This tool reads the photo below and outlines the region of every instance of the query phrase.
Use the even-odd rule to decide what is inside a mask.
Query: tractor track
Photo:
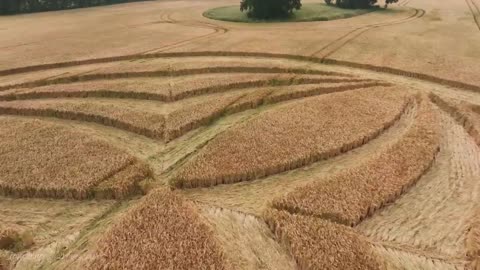
[[[474,21],[480,31],[480,7],[476,4],[475,0],[465,0],[466,3],[469,8],[469,9],[472,14]]]
[[[196,28],[201,28],[213,30],[213,32],[195,37],[186,39],[163,46],[145,51],[140,54],[157,53],[166,51],[184,46],[198,40],[200,40],[214,36],[226,34],[229,30],[229,29],[218,25],[205,22],[195,21],[178,21],[173,18],[173,12],[169,13],[165,13],[160,16],[161,20],[157,22],[152,23],[166,23],[179,25]]]
[[[335,53],[366,32],[373,29],[389,26],[406,23],[420,18],[424,16],[426,12],[422,9],[418,9],[412,8],[415,12],[413,14],[407,17],[402,19],[389,22],[373,24],[360,27],[356,28],[342,36],[318,50],[311,54],[310,56],[315,56],[325,59]],[[321,54],[321,57],[316,55]]]

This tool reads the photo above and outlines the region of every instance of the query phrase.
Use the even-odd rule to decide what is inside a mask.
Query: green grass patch
[[[218,20],[234,22],[256,23],[269,22],[295,22],[318,21],[327,21],[348,18],[364,14],[378,9],[375,8],[367,9],[344,9],[320,3],[306,3],[308,4],[303,4],[301,9],[295,11],[290,17],[280,20],[260,20],[247,17],[246,12],[241,12],[239,6],[231,6],[214,8],[204,12],[203,15],[208,18]]]

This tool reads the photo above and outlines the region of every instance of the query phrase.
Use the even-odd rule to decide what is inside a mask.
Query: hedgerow
[[[9,14],[26,13],[48,11],[69,9],[112,4],[130,2],[146,1],[144,0],[0,0],[0,14]]]

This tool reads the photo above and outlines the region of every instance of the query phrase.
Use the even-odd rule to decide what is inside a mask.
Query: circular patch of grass
[[[344,9],[320,3],[306,3],[308,4],[303,4],[301,9],[296,11],[289,17],[284,19],[266,20],[260,20],[253,18],[249,18],[245,12],[241,12],[239,6],[231,6],[214,8],[204,12],[203,16],[212,19],[225,21],[236,22],[254,23],[263,22],[295,22],[318,21],[327,21],[348,18],[364,14],[375,10],[374,8],[370,9]]]

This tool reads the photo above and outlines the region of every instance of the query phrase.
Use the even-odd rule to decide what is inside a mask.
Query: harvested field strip
[[[437,123],[437,114],[432,109],[432,104],[425,98],[421,99],[417,116],[414,124],[405,136],[392,146],[384,150],[368,161],[358,166],[329,177],[323,181],[297,189],[284,197],[276,200],[273,204],[275,208],[288,210],[293,213],[300,213],[319,217],[350,226],[357,225],[365,218],[388,203],[394,201],[410,187],[430,168],[439,149],[440,133]]]
[[[328,177],[320,177],[335,174],[347,168],[356,167],[361,162],[369,159],[377,153],[380,149],[384,149],[395,143],[409,130],[413,123],[416,115],[416,106],[409,106],[405,114],[391,127],[376,138],[361,146],[336,157],[326,160],[317,162],[305,167],[280,174],[275,175],[259,180],[250,181],[227,185],[220,185],[206,188],[188,189],[179,190],[183,194],[190,199],[207,204],[235,210],[254,215],[260,217],[271,201],[276,198],[281,197],[298,188],[313,183],[319,179],[324,179]]]
[[[471,223],[477,212],[480,195],[480,183],[478,179],[480,172],[480,149],[462,126],[446,113],[435,107],[434,109],[439,115],[439,125],[442,135],[440,150],[430,170],[408,192],[391,204],[385,207],[358,225],[356,229],[375,241],[384,242],[411,247],[415,249],[428,251],[450,257],[464,258],[468,251],[466,244],[468,240],[468,231],[475,226]]]
[[[88,269],[135,269],[140,266],[144,269],[229,269],[224,253],[214,236],[213,230],[199,214],[197,207],[171,191],[163,190],[156,190],[148,195],[107,231],[99,241],[95,256]]]
[[[100,183],[120,172],[136,161],[133,157],[121,151],[116,149],[101,141],[90,138],[84,134],[73,132],[61,126],[38,120],[27,120],[1,116],[0,121],[3,127],[0,133],[0,168],[3,173],[0,182],[0,194],[9,196],[22,197],[44,197],[86,199],[94,196],[93,188]]]
[[[202,51],[198,52],[182,52],[168,53],[146,54],[137,54],[118,56],[103,58],[98,58],[75,61],[36,65],[3,70],[0,71],[0,76],[4,76],[23,73],[76,66],[123,61],[138,59],[147,59],[177,57],[213,57],[217,56],[240,57],[249,57],[273,59],[285,59],[309,62],[311,63],[335,65],[361,69],[407,77],[435,83],[443,85],[476,92],[480,92],[480,86],[466,83],[449,79],[446,79],[423,73],[413,72],[385,66],[379,66],[361,63],[330,59],[324,59],[316,57],[287,54],[280,54],[253,52],[248,52],[208,51]]]
[[[0,102],[0,114],[50,117],[91,122],[126,130],[152,138],[157,139],[164,139],[165,118],[162,113],[144,110],[140,111],[133,108],[121,107],[106,103],[94,103],[87,101],[65,100],[48,100],[30,101],[22,101]]]
[[[233,73],[260,73],[271,74],[276,73],[280,74],[317,75],[324,75],[343,76],[339,73],[325,71],[296,68],[260,67],[254,66],[250,67],[246,66],[222,66],[218,67],[212,66],[212,67],[177,70],[172,70],[138,71],[111,73],[88,74],[76,76],[69,76],[47,80],[40,80],[17,84],[0,86],[0,91],[12,89],[37,87],[60,84],[101,80],[108,80],[128,78],[164,77],[171,77],[188,75]]]
[[[286,246],[295,259],[300,269],[317,269],[334,270],[357,269],[367,270],[374,269],[383,269],[381,258],[375,254],[373,249],[367,239],[355,232],[352,228],[313,217],[291,214],[285,211],[281,211],[273,209],[265,212],[265,219],[270,228],[280,242]]]
[[[78,98],[95,97],[123,98],[136,99],[144,99],[164,101],[177,101],[186,98],[202,95],[222,92],[253,87],[276,86],[322,83],[340,83],[363,82],[370,82],[370,80],[364,79],[358,79],[338,78],[320,75],[296,77],[294,75],[282,74],[237,74],[225,74],[219,82],[219,75],[197,75],[176,77],[175,79],[153,78],[145,78],[141,80],[129,79],[107,80],[101,81],[52,85],[43,87],[8,90],[3,92],[0,96],[0,100],[6,101],[28,99],[53,98],[78,97]]]
[[[466,131],[470,134],[478,145],[480,145],[480,122],[474,114],[471,108],[466,105],[450,99],[443,99],[438,96],[434,94],[430,95],[431,100],[437,104],[440,108],[450,114],[458,123],[464,127]]]
[[[341,154],[361,145],[376,137],[398,120],[405,110],[409,102],[405,94],[394,89],[375,88],[369,90],[353,91],[346,95],[342,93],[336,93],[285,104],[267,112],[218,136],[202,149],[198,155],[182,167],[176,175],[171,179],[171,183],[177,187],[188,188],[217,185],[251,180],[294,169]]]
[[[273,235],[262,219],[239,212],[203,205],[201,214],[212,226],[215,236],[219,241],[225,250],[225,255],[233,269],[243,270],[244,269],[286,270],[290,270],[297,269],[295,261],[287,254],[286,250],[273,239]]]

